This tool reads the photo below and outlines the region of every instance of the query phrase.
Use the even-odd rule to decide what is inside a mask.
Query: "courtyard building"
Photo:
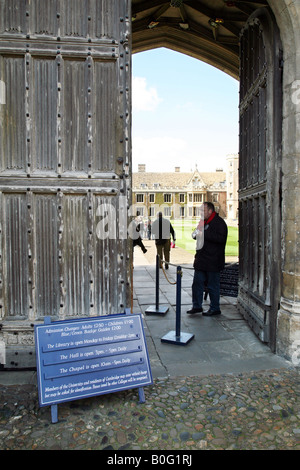
[[[156,217],[159,208],[165,217],[175,219],[183,218],[186,219],[200,219],[200,209],[203,203],[207,201],[213,202],[217,211],[223,219],[227,217],[227,198],[226,173],[221,170],[215,172],[201,173],[196,168],[194,172],[180,172],[180,168],[176,167],[174,171],[161,173],[157,172],[145,172],[145,165],[141,165],[138,172],[133,174],[133,204],[142,217],[151,219]]]

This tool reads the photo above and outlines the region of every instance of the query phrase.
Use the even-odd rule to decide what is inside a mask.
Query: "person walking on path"
[[[144,245],[142,239],[141,234],[142,220],[139,212],[137,212],[137,216],[135,220],[133,221],[132,222],[132,234],[131,236],[133,240],[133,247],[138,246],[140,247],[144,254],[148,251],[147,250]]]
[[[168,269],[168,264],[170,261],[170,250],[171,246],[170,239],[171,234],[172,236],[174,243],[176,239],[174,230],[169,220],[162,217],[162,212],[157,213],[157,219],[153,222],[152,227],[152,233],[155,240],[156,247],[157,251],[157,255],[160,257],[161,261],[165,260],[165,269]]]
[[[194,277],[192,287],[192,296],[193,308],[187,311],[188,314],[201,313],[205,316],[209,316],[221,314],[220,307],[220,271],[224,269],[225,263],[225,247],[227,239],[228,230],[225,222],[215,211],[214,205],[209,202],[205,202],[203,206],[203,221],[201,219],[197,228],[198,232],[204,231],[204,242],[202,247],[197,246],[194,262]],[[202,306],[205,283],[207,283],[207,287],[210,299],[210,309],[204,312]],[[195,231],[192,238],[196,238]]]

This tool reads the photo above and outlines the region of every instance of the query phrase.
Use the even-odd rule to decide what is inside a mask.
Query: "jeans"
[[[194,277],[192,287],[192,296],[193,308],[202,308],[203,297],[205,288],[205,282],[207,282],[207,289],[209,293],[210,301],[210,309],[214,311],[220,310],[220,272],[196,271],[195,269],[194,273]]]

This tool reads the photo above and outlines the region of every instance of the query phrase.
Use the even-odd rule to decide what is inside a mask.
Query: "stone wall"
[[[294,363],[300,363],[297,351],[300,351],[300,209],[299,201],[300,197],[300,0],[268,0],[276,18],[280,31],[283,47],[283,57],[284,61],[283,72],[283,122],[282,161],[283,165],[282,176],[282,249],[281,257],[282,263],[282,293],[277,327],[277,353],[293,360]]]

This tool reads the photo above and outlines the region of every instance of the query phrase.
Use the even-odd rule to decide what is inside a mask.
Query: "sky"
[[[238,153],[238,120],[239,82],[218,69],[191,57],[165,48],[160,48],[132,55],[132,141],[133,171],[137,172],[138,164],[146,164],[146,172],[163,172],[174,171],[175,166],[180,166],[180,171],[187,172],[194,171],[196,166],[200,172],[214,171],[218,168],[226,169],[226,155]]]

